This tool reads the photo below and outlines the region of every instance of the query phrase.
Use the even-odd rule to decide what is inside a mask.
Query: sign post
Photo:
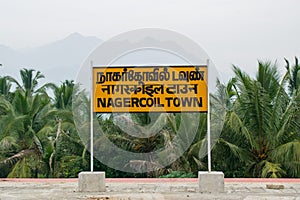
[[[207,113],[207,147],[208,167],[208,172],[204,171],[200,171],[198,172],[199,192],[203,192],[214,193],[224,192],[224,173],[222,172],[212,172],[211,169],[211,139],[210,118],[210,93],[208,79],[207,77],[207,98],[208,103],[207,108],[208,106]],[[210,62],[208,58],[207,63],[207,68],[209,72],[210,66],[209,68]]]
[[[208,110],[207,108],[207,145],[208,161],[208,171],[210,174],[211,170],[211,141],[210,124],[210,98],[208,78],[207,76],[207,102],[208,100],[207,106]],[[209,70],[209,59],[207,59],[207,70]]]
[[[95,67],[91,61],[92,72],[91,97],[90,127],[91,173],[85,176],[96,175],[93,166],[94,146],[93,142],[94,136],[93,119],[94,113],[115,113],[113,112],[123,113],[168,112],[172,113],[195,112],[200,112],[207,113],[207,136],[208,172],[199,172],[199,185],[200,191],[206,191],[211,192],[217,187],[216,191],[224,191],[224,177],[223,173],[215,172],[211,172],[211,144],[210,121],[210,102],[208,81],[209,59],[205,65],[168,66],[140,66],[136,67],[130,66],[125,66]],[[103,178],[106,172],[99,172]],[[101,181],[101,188],[103,185],[104,181]],[[220,187],[215,185],[220,183]]]
[[[81,192],[104,192],[106,191],[105,180],[105,172],[94,172],[94,129],[93,125],[94,121],[94,113],[93,109],[94,101],[93,97],[94,97],[93,91],[94,93],[93,84],[93,75],[92,77],[93,71],[93,63],[91,60],[91,64],[90,89],[90,172],[80,172],[78,175],[78,190]]]
[[[93,82],[94,82],[93,77],[93,61],[91,61],[91,77],[90,75],[91,80],[90,85],[91,89],[90,94],[90,127],[90,154],[91,152],[90,161],[90,169],[92,173],[94,170],[94,160],[93,162],[94,156],[94,142],[93,144],[94,136],[94,131],[93,124],[94,118],[93,120],[94,113],[93,109],[94,101],[94,96],[93,91],[94,93]]]

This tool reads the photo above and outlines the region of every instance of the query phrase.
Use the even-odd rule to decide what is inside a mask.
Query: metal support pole
[[[94,122],[93,115],[93,103],[94,105],[93,98],[93,66],[93,61],[91,61],[91,68],[90,91],[91,89],[90,94],[90,155],[90,168],[92,173],[94,170],[94,164],[93,160],[94,154],[94,148],[93,137],[94,139],[93,130],[93,120]]]
[[[208,80],[209,74],[209,59],[207,59],[207,96],[208,94],[207,99],[207,105],[208,109],[207,114],[207,143],[208,159],[208,171],[210,174],[211,170],[211,141],[210,124],[210,100],[209,79]]]

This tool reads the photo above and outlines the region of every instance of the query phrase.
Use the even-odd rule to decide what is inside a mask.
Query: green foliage
[[[79,171],[87,168],[87,162],[84,156],[85,148],[78,136],[73,120],[73,116],[71,110],[72,97],[74,85],[72,81],[66,81],[60,88],[51,83],[38,87],[39,80],[45,76],[39,71],[24,69],[20,71],[21,79],[21,83],[12,77],[1,78],[0,82],[1,86],[0,105],[0,146],[1,158],[0,162],[1,176],[18,177],[52,177],[57,176],[75,177]],[[54,99],[58,100],[62,96],[60,107],[57,101],[53,102],[46,92],[46,88],[60,91],[53,94],[59,95]],[[14,92],[9,91],[11,84],[15,84],[16,88]],[[62,176],[61,170],[66,170]]]
[[[221,157],[225,159],[224,161],[214,160],[216,168],[226,171],[236,171],[236,169],[242,169],[244,174],[238,173],[235,175],[243,177],[299,177],[299,165],[300,139],[299,130],[300,126],[299,121],[299,94],[296,85],[297,81],[294,75],[298,67],[298,63],[296,58],[296,63],[293,68],[287,67],[287,71],[281,80],[276,66],[268,62],[264,63],[260,62],[257,75],[255,79],[252,78],[237,67],[234,67],[235,76],[234,83],[228,83],[227,90],[222,95],[228,98],[227,102],[233,102],[226,106],[228,110],[226,123],[216,148],[213,152],[217,158]],[[285,88],[292,88],[293,92],[288,93]],[[230,93],[235,94],[232,96],[226,95]]]
[[[187,173],[182,171],[172,171],[172,172],[166,175],[159,176],[159,178],[195,178],[196,176],[195,174],[191,172]]]
[[[0,77],[0,96],[2,95],[8,98],[9,98],[11,86],[11,84],[8,79],[7,77]]]
[[[212,170],[223,170],[226,177],[266,177],[270,178],[289,177],[300,178],[300,86],[300,67],[297,57],[292,65],[286,59],[286,73],[281,77],[276,65],[269,62],[259,62],[256,78],[251,77],[236,66],[233,67],[234,75],[226,84],[217,81],[216,93],[211,94],[211,109],[218,115],[222,115],[219,110],[224,109],[225,123],[219,138],[212,138],[217,143],[212,151]],[[68,79],[58,86],[48,82],[40,87],[39,82],[44,76],[41,72],[30,69],[21,69],[20,74],[21,83],[11,76],[0,77],[0,177],[77,177],[79,172],[90,169],[89,163],[90,155],[83,142],[88,143],[88,136],[82,140],[79,136],[74,123],[74,116],[72,110],[72,102],[83,112],[89,113],[89,100],[84,91],[78,91],[78,86]],[[192,178],[200,170],[207,170],[207,158],[205,157],[207,145],[206,132],[206,120],[208,116],[204,113],[200,114],[198,130],[192,141],[189,132],[194,124],[186,125],[194,121],[183,113],[166,113],[162,114],[142,113],[143,114],[113,115],[97,114],[98,121],[107,138],[120,148],[130,152],[141,153],[153,152],[167,146],[170,150],[162,152],[160,156],[166,160],[173,160],[172,164],[162,168],[160,164],[152,160],[151,156],[140,160],[133,160],[116,156],[110,159],[115,162],[127,161],[126,166],[137,171],[149,167],[154,170],[148,173],[131,173],[123,172],[110,168],[95,160],[95,170],[106,171],[107,177],[151,177],[174,178]],[[82,123],[79,128],[88,132],[89,122],[89,115],[83,115]],[[191,142],[191,146],[186,150],[182,150],[183,144]],[[181,128],[185,134],[178,136],[177,132]],[[101,143],[96,141],[95,146],[101,148]],[[176,153],[183,154],[180,158],[176,158]],[[49,90],[53,94],[53,98],[48,95]],[[172,152],[175,148],[179,152]],[[149,135],[151,137],[139,137]],[[115,122],[119,123],[118,127]]]

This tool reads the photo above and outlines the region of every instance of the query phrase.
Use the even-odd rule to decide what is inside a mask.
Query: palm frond
[[[12,156],[0,162],[0,165],[7,165],[12,166],[16,164],[17,162],[21,160],[27,156],[28,156],[34,153],[36,151],[33,149],[26,149],[24,150],[23,150]]]
[[[251,160],[251,156],[247,150],[243,149],[240,147],[234,144],[229,142],[222,139],[219,139],[219,142],[223,144],[228,147],[233,154],[241,161],[245,162],[246,163],[250,161]]]
[[[265,160],[264,165],[262,169],[261,177],[264,178],[279,178],[286,174],[286,172],[282,169],[280,164],[273,163],[266,161]]]
[[[35,134],[33,137],[34,144],[37,151],[40,156],[43,154],[43,147],[40,140],[39,139]]]
[[[10,91],[12,85],[11,84],[9,81],[10,80],[6,77],[0,77],[0,95],[8,95]]]
[[[294,140],[289,142],[278,146],[278,147],[274,149],[269,153],[273,156],[272,157],[276,158],[277,161],[281,162],[286,163],[294,161],[300,162],[300,141],[298,140]]]
[[[205,138],[201,139],[203,140],[199,140],[190,147],[188,153],[189,156],[194,156],[201,159],[202,158],[207,155],[207,139]]]
[[[17,141],[18,140],[14,137],[9,135],[7,136],[5,136],[1,138],[0,143],[0,149],[5,149],[7,150],[13,147],[14,147],[18,146]]]
[[[228,121],[230,125],[230,127],[236,132],[234,133],[240,134],[246,139],[249,144],[251,148],[258,148],[258,144],[256,144],[256,142],[251,133],[248,129],[248,128],[243,122],[237,114],[237,113],[233,112],[229,112],[229,117]]]

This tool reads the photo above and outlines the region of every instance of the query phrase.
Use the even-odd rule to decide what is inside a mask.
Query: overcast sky
[[[230,71],[233,63],[251,73],[255,71],[258,59],[276,61],[282,65],[284,57],[292,59],[296,56],[300,57],[300,0],[185,0],[85,0],[0,0],[0,44],[9,46],[17,49],[42,45],[65,37],[74,32],[78,32],[86,36],[96,36],[104,40],[126,31],[140,28],[151,27],[169,29],[185,35],[195,41],[205,49],[218,68],[222,68],[222,71]]]

